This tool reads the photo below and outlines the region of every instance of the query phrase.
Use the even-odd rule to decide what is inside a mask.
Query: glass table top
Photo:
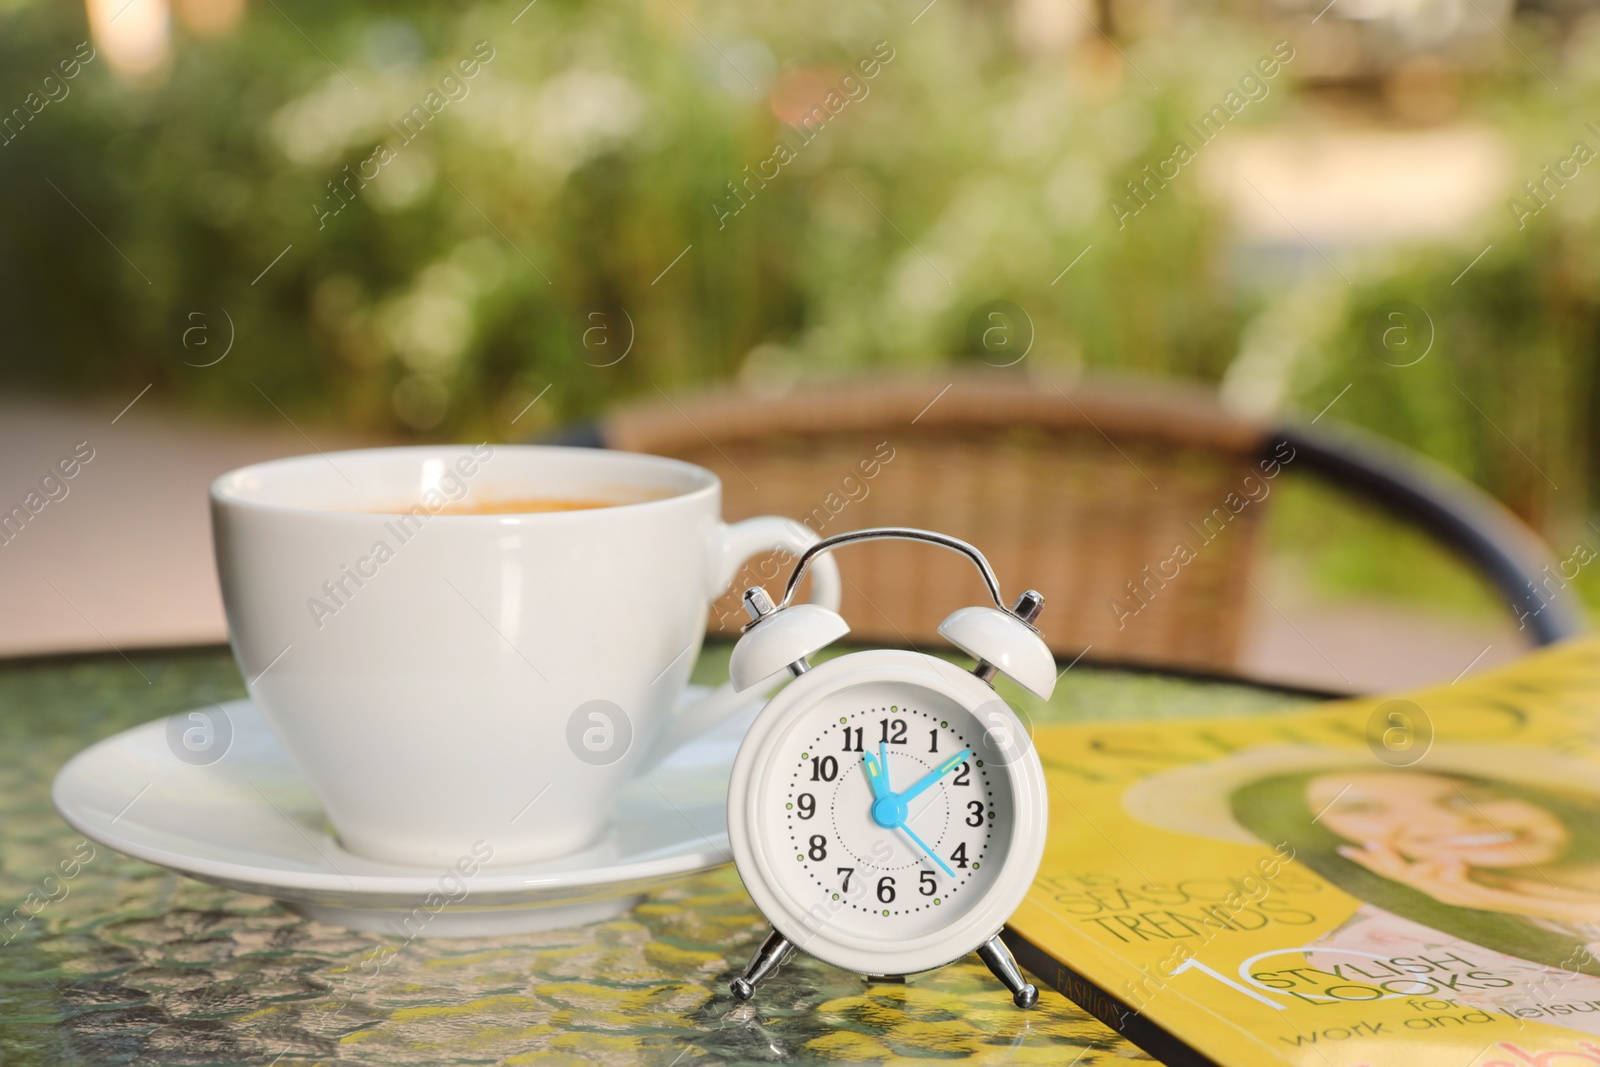
[[[976,957],[899,983],[871,983],[798,954],[742,1005],[726,987],[768,931],[730,866],[660,887],[623,917],[571,929],[472,940],[400,939],[348,931],[306,919],[269,899],[207,885],[87,842],[56,816],[48,795],[54,774],[77,750],[141,722],[244,694],[242,680],[225,648],[0,662],[0,1064],[304,1064],[331,1062],[383,1065],[580,1063],[675,1065],[963,1060],[978,1063],[1091,1065],[1149,1058],[1052,989],[1033,1011],[1019,1011]],[[1236,684],[1079,666],[1066,673],[1048,704],[1011,689],[1005,695],[1034,722],[1268,712],[1305,703],[1304,696]],[[708,684],[726,677],[726,645],[703,653],[694,680]]]

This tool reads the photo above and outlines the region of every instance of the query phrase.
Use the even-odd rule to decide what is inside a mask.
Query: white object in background
[[[170,11],[166,0],[87,0],[87,12],[91,36],[96,47],[105,54],[106,60],[116,74],[126,79],[144,79],[164,71],[171,60]]]

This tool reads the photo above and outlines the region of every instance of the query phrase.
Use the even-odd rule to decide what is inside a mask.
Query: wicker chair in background
[[[1550,557],[1528,530],[1482,494],[1373,447],[1304,429],[1276,428],[1230,415],[1206,392],[1164,384],[1057,383],[1013,376],[975,375],[940,379],[890,379],[803,388],[776,396],[729,390],[650,400],[618,408],[596,426],[565,435],[567,441],[677,457],[710,468],[722,478],[725,516],[731,521],[759,514],[792,515],[822,535],[877,525],[916,526],[952,534],[979,546],[993,565],[1007,597],[1033,587],[1046,598],[1039,626],[1056,655],[1068,660],[1089,649],[1091,660],[1227,673],[1236,669],[1251,591],[1248,581],[1276,478],[1309,469],[1422,525],[1466,557],[1521,611],[1539,606],[1529,583]],[[943,643],[933,629],[954,607],[984,601],[985,593],[968,565],[946,552],[897,544],[865,544],[841,553],[845,613],[856,639],[923,646]],[[733,637],[745,620],[736,596],[757,580],[777,594],[789,570],[775,559],[751,564],[712,611],[711,630]],[[1579,628],[1577,616],[1554,604],[1533,617],[1535,641],[1553,640]]]

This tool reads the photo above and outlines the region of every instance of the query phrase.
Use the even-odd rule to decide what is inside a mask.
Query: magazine
[[[1492,673],[1402,697],[1339,701],[1296,712],[1235,718],[1045,727],[1034,734],[1052,794],[1050,838],[1039,876],[1005,936],[1026,966],[1135,1042],[1170,1063],[1303,1064],[1319,1067],[1577,1067],[1600,1059],[1600,637],[1565,643]]]

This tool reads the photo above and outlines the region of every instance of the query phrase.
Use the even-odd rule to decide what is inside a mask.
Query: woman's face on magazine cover
[[[1561,857],[1570,841],[1569,832],[1557,817],[1538,805],[1454,777],[1407,771],[1324,774],[1311,779],[1307,786],[1307,805],[1330,831],[1353,842],[1385,844],[1412,860],[1455,860],[1473,867],[1509,868],[1537,865]]]

